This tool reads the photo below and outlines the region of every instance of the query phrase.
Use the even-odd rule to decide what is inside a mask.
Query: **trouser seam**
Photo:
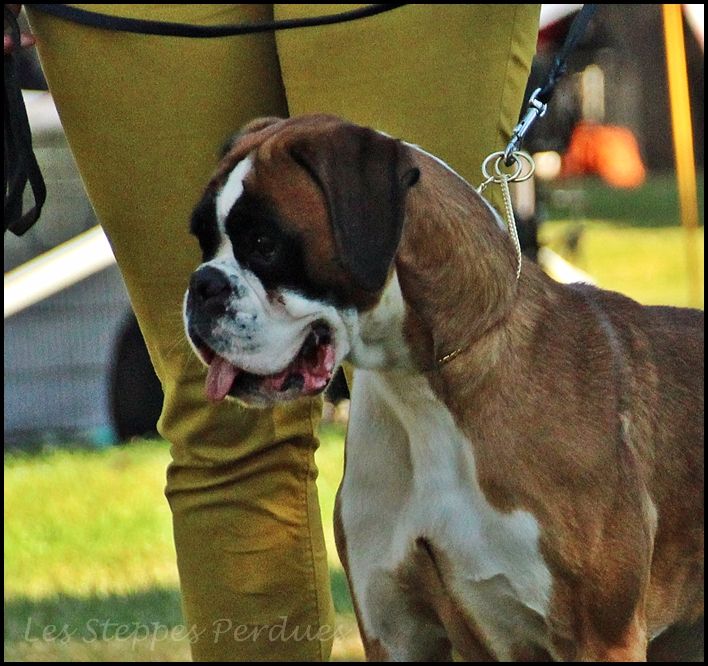
[[[308,584],[314,601],[318,627],[317,638],[320,661],[324,661],[327,659],[324,648],[324,643],[321,639],[319,632],[321,621],[321,603],[317,578],[317,570],[315,558],[314,538],[311,525],[311,511],[309,497],[312,470],[315,465],[314,454],[308,447],[307,454],[307,463],[305,472],[306,476],[304,486],[305,513],[308,532],[308,544],[307,553],[310,563],[310,575]],[[316,399],[312,399],[309,412],[311,444],[316,436],[316,412],[319,408],[319,403]]]

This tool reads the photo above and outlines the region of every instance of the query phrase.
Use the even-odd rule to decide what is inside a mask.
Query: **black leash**
[[[117,17],[80,9],[64,4],[31,4],[33,8],[42,12],[77,23],[101,29],[151,35],[193,38],[213,38],[285,30],[297,28],[328,25],[346,22],[379,14],[404,6],[403,4],[375,4],[358,9],[324,16],[227,25],[204,26]]]
[[[554,58],[553,63],[547,75],[545,84],[532,93],[528,102],[528,108],[523,118],[513,130],[511,139],[504,152],[504,162],[507,167],[514,163],[513,153],[518,151],[525,136],[537,118],[542,117],[546,111],[556,85],[566,72],[568,57],[585,31],[589,22],[598,8],[598,4],[585,4],[572,23],[562,47]]]
[[[10,230],[18,236],[22,235],[37,221],[46,198],[46,187],[32,148],[32,137],[20,86],[15,57],[12,53],[4,56],[4,227],[4,231]],[[15,15],[5,6],[4,19],[12,37],[14,44],[20,45],[20,29]],[[23,215],[23,198],[28,183],[34,200],[34,205]]]

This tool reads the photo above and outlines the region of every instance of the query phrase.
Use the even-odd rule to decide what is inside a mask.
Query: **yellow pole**
[[[686,232],[686,246],[690,304],[694,306],[700,306],[702,281],[697,239],[698,219],[698,210],[693,140],[681,5],[677,4],[662,4],[670,101],[678,192],[682,224]]]

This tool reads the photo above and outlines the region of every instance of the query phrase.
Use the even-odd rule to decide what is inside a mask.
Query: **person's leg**
[[[166,493],[172,509],[186,624],[204,633],[192,647],[195,660],[316,660],[327,658],[331,644],[332,607],[315,481],[315,429],[321,404],[317,401],[301,402],[273,412],[244,410],[231,403],[208,404],[204,392],[205,370],[190,350],[183,331],[181,303],[191,272],[201,260],[196,239],[188,236],[189,216],[215,166],[218,147],[243,124],[259,115],[288,115],[272,34],[218,39],[185,39],[128,35],[81,27],[29,10],[45,73],[92,202],[112,244],[166,397],[159,430],[172,444],[173,462],[169,468]],[[271,5],[86,5],[89,10],[196,24],[219,24],[270,19]],[[313,640],[303,640],[306,628]]]
[[[276,38],[290,115],[318,112],[332,113],[416,144],[439,157],[475,186],[482,182],[481,163],[489,153],[504,149],[518,116],[536,43],[540,5],[461,4],[457,5],[407,5],[384,14],[352,22],[312,29],[278,32]],[[274,4],[276,18],[290,18],[342,11],[342,5]],[[496,187],[488,189],[495,203],[502,203]]]

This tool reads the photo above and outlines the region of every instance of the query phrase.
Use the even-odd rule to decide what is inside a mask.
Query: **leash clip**
[[[547,110],[548,105],[537,98],[543,89],[537,88],[532,94],[528,102],[528,109],[524,117],[513,130],[511,139],[503,153],[505,166],[511,166],[513,162],[513,157],[518,151],[522,141],[528,131],[537,118],[543,117]]]

